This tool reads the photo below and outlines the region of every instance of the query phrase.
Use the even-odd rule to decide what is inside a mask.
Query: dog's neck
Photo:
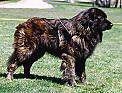
[[[100,43],[102,40],[103,33],[102,32],[98,32],[100,33],[94,31],[89,28],[85,29],[82,27],[81,28],[77,30],[80,32],[76,35],[74,35],[80,39],[75,38],[77,39],[74,39],[77,41],[74,41],[78,43],[76,44],[82,44],[80,46],[82,47],[78,50],[82,50],[81,54],[82,52],[85,59],[86,58],[90,56],[93,52],[98,43]]]
[[[77,22],[74,19],[73,24],[76,27],[76,33],[77,33],[77,35],[79,35],[82,38],[84,37],[93,38],[93,37],[98,40],[98,42],[101,42],[102,41],[103,32],[97,29],[95,29],[96,27],[92,27],[89,23],[83,24],[81,22]],[[91,37],[91,36],[93,36]],[[95,37],[96,37],[96,38]]]

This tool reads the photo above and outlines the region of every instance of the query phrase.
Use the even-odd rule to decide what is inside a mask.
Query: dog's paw
[[[11,81],[13,80],[13,73],[10,72],[8,73],[6,78]]]
[[[68,80],[67,82],[66,80],[66,85],[69,86],[76,86],[77,84],[75,80]]]

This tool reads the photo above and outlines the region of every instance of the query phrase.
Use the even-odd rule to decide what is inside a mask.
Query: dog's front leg
[[[86,79],[85,66],[85,60],[79,58],[76,62],[75,67],[75,72],[79,83],[85,83]]]
[[[61,65],[61,67],[63,71],[63,80],[66,81],[67,84],[73,86],[76,84],[75,77],[75,58],[67,54],[63,53],[62,55],[62,59],[63,61]]]

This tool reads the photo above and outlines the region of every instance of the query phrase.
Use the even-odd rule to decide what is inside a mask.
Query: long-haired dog
[[[22,65],[24,68],[24,74],[26,78],[29,78],[30,74],[30,69],[33,63],[43,56],[46,52],[47,52],[62,59],[61,68],[63,72],[63,80],[64,80],[70,85],[74,85],[76,82],[76,76],[79,82],[84,82],[86,78],[85,69],[85,64],[86,60],[93,52],[97,44],[102,41],[103,31],[111,29],[112,25],[112,23],[111,22],[107,20],[107,15],[101,10],[97,8],[91,8],[81,12],[77,15],[74,17],[70,19],[53,19],[39,18],[35,17],[30,19],[23,23],[18,25],[15,32],[14,37],[14,42],[13,47],[14,45],[14,50],[12,54],[9,59],[7,70],[8,71],[7,76],[8,79],[12,79],[14,71],[20,66]]]

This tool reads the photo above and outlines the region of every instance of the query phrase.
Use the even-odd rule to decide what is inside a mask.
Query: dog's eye
[[[103,21],[106,19],[102,18],[100,19]]]
[[[98,19],[103,21],[105,19],[101,16],[98,16]]]
[[[98,19],[101,19],[103,17],[99,16],[98,15]]]

